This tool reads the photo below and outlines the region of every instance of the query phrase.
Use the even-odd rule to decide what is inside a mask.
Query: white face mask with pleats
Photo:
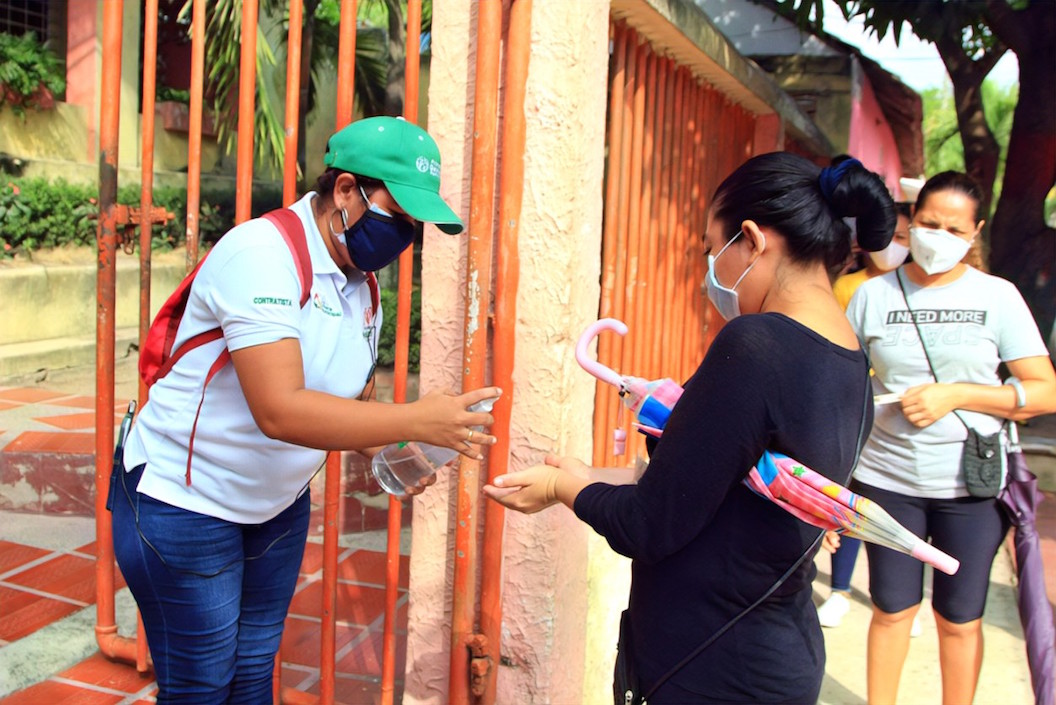
[[[884,271],[890,271],[900,266],[906,259],[910,251],[910,248],[898,242],[892,240],[887,247],[882,250],[875,252],[869,252],[868,256],[875,266]]]
[[[945,230],[912,226],[910,230],[910,250],[913,256],[913,260],[929,275],[947,272],[954,268],[966,255],[971,245],[973,240],[967,240]]]

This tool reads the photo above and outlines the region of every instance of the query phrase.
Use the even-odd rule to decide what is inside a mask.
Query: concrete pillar
[[[535,0],[532,19],[532,51],[525,109],[528,116],[520,255],[516,362],[511,440],[511,470],[524,469],[552,451],[590,460],[594,382],[574,361],[574,345],[580,331],[597,317],[599,296],[609,11],[608,0],[563,3]],[[553,507],[531,517],[508,512],[504,550],[502,662],[498,668],[498,703],[575,703],[608,701],[609,687],[618,611],[626,602],[626,564],[615,568],[621,580],[609,580],[612,552],[564,507]],[[447,696],[452,578],[451,544],[454,531],[454,473],[445,473],[434,487],[414,500],[405,703],[445,703]],[[439,143],[443,159],[442,189],[455,208],[468,220],[476,1],[449,0],[434,5],[432,74],[429,92],[429,130]],[[422,389],[459,388],[466,237],[450,238],[428,228],[423,257]]]

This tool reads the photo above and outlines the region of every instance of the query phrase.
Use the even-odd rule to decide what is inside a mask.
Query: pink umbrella
[[[814,526],[874,543],[908,554],[952,576],[957,570],[959,562],[915,535],[899,523],[878,504],[847,489],[793,459],[779,453],[764,451],[763,455],[744,481],[749,488],[799,519]],[[576,356],[580,365],[595,377],[618,388],[623,404],[635,414],[639,432],[659,437],[673,408],[683,392],[682,387],[668,378],[650,381],[637,377],[621,375],[588,356],[588,346],[602,330],[612,330],[624,336],[628,328],[621,320],[606,318],[587,327],[577,343]],[[623,452],[621,435],[616,435],[616,455]]]

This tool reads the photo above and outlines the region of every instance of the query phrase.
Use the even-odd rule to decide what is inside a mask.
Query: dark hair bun
[[[884,249],[892,239],[897,220],[894,202],[883,181],[878,175],[866,169],[855,161],[853,164],[840,165],[843,169],[842,177],[832,190],[827,199],[833,212],[840,217],[854,217],[856,221],[857,244],[865,251],[878,251]]]

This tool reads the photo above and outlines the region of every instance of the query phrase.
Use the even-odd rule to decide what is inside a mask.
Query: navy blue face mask
[[[402,218],[393,216],[369,201],[360,187],[361,194],[368,207],[359,219],[344,231],[345,246],[354,265],[362,271],[373,272],[381,269],[397,258],[413,241],[416,229],[414,224]]]

